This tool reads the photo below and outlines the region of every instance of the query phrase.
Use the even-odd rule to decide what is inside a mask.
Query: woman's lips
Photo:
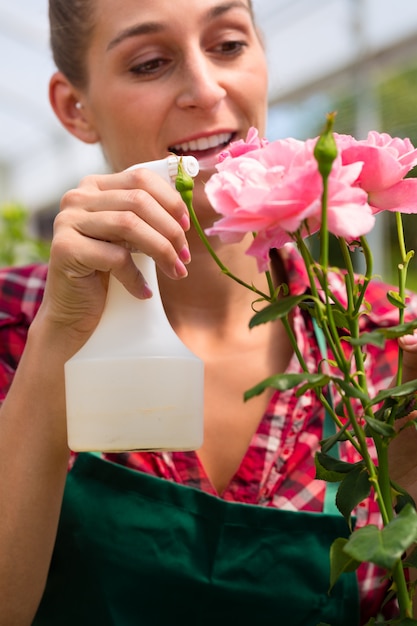
[[[218,156],[228,145],[234,139],[235,133],[227,132],[223,132],[194,139],[176,144],[168,148],[169,151],[181,156],[190,155],[195,157],[198,161],[201,169],[213,169],[218,161]]]
[[[188,153],[199,153],[209,151],[209,150],[223,148],[232,140],[233,133],[220,133],[207,136],[201,137],[177,144],[170,147],[169,150],[175,153],[185,154]]]

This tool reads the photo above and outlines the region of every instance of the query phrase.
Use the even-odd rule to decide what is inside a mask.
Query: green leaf
[[[376,434],[380,435],[384,437],[391,438],[395,436],[396,434],[395,428],[389,424],[365,415],[364,418],[372,434]]]
[[[343,379],[332,377],[332,379],[335,383],[337,385],[343,390],[347,397],[351,397],[356,398],[364,402],[369,402],[369,397],[367,394],[357,387],[354,387],[350,381],[346,381]]]
[[[359,567],[360,563],[348,555],[344,550],[344,548],[348,540],[345,538],[337,538],[333,543],[330,549],[330,584],[329,593],[334,586],[341,575],[346,572],[350,572],[354,571]]]
[[[344,478],[340,485],[336,495],[336,506],[345,518],[350,528],[351,526],[351,514],[354,508],[362,501],[369,496],[371,486],[369,480],[369,475],[363,463],[358,463]]]
[[[351,337],[347,337],[346,340],[351,343],[352,346],[357,347],[363,346],[369,344],[373,345],[380,348],[383,348],[385,344],[385,338],[383,334],[379,330],[371,331],[373,332],[362,333],[359,337],[355,338]]]
[[[332,312],[333,319],[337,328],[340,328],[345,329],[349,327],[349,324],[350,316],[341,312],[341,311],[333,307]]]
[[[409,503],[415,510],[416,508],[416,504],[412,496],[408,492],[395,482],[391,480],[391,488],[393,491],[396,498],[395,510],[397,514]]]
[[[254,315],[250,321],[249,328],[252,328],[258,325],[286,317],[297,306],[302,302],[312,299],[310,295],[303,294],[298,296],[289,296],[272,303]]]
[[[415,410],[417,402],[417,396],[415,392],[400,399],[396,399],[395,410],[395,419],[401,419],[409,415]]]
[[[415,252],[414,250],[409,250],[406,255],[405,259],[405,263],[407,264],[412,260],[410,259],[414,258]]]
[[[317,452],[315,456],[318,460],[319,464],[326,470],[333,471],[345,475],[351,472],[353,468],[364,467],[364,462],[360,461],[354,464],[342,461],[330,455],[326,454],[322,452]]]
[[[281,391],[285,391],[293,388],[307,381],[313,386],[321,387],[327,385],[330,379],[327,375],[319,373],[317,374],[301,373],[303,374],[280,374],[269,377],[245,392],[244,397],[245,401],[253,397],[261,394],[266,388],[273,388]]]
[[[361,562],[371,562],[385,569],[390,571],[401,558],[403,554],[417,539],[417,513],[411,505],[407,505],[388,525],[381,530],[377,527],[373,525],[366,526],[353,532],[344,548],[347,554],[353,558]]]
[[[325,439],[320,441],[321,451],[324,453],[328,452],[337,442],[342,441],[346,441],[347,439],[346,431],[349,426],[349,422],[345,422],[347,423],[335,434]]]
[[[415,410],[417,402],[417,394],[414,392],[405,396],[400,396],[396,398],[390,397],[386,398],[380,408],[375,413],[375,418],[385,422],[390,421],[390,418],[394,410],[396,420],[407,416]]]
[[[407,334],[412,334],[413,330],[417,328],[417,319],[413,320],[413,321],[386,328],[381,327],[371,332],[361,334],[358,338],[347,337],[346,340],[350,342],[354,346],[362,346],[367,344],[371,344],[381,348],[384,346],[386,339],[394,339]]]
[[[380,327],[379,332],[389,339],[393,339],[397,338],[406,334],[412,334],[417,327],[417,319],[412,320],[412,321],[394,326],[393,327],[381,328]]]
[[[315,463],[316,471],[315,478],[318,480],[323,480],[329,482],[334,482],[336,483],[342,481],[345,475],[344,473],[338,472],[334,470],[330,470],[321,465],[316,453],[315,459]]]
[[[380,392],[369,402],[367,406],[369,407],[379,403],[387,399],[396,398],[402,398],[410,395],[410,400],[412,399],[412,395],[417,391],[417,380],[413,380],[395,387],[389,388]]]
[[[387,297],[390,303],[397,308],[401,309],[405,309],[406,305],[404,301],[400,297],[398,292],[390,291],[387,292]]]

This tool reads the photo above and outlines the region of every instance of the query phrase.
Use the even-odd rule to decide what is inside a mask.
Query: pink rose
[[[207,235],[218,235],[224,242],[240,241],[247,232],[256,232],[256,237],[247,252],[257,258],[260,271],[267,269],[270,248],[279,248],[293,239],[292,234],[300,229],[307,234],[319,230],[321,221],[322,180],[313,154],[315,140],[305,142],[285,138],[245,152],[239,141],[238,153],[242,156],[235,156],[235,146],[231,146],[230,155],[217,165],[218,172],[206,183],[206,193],[215,210],[223,216],[207,231]],[[368,204],[366,192],[353,184],[359,177],[362,164],[343,165],[339,157],[335,163],[329,180],[328,215],[329,231],[338,236],[355,239],[368,232],[373,227],[374,217]]]
[[[417,213],[417,179],[403,179],[417,163],[417,151],[408,139],[392,138],[389,134],[371,131],[366,140],[358,141],[349,136],[335,134],[336,143],[341,153],[342,163],[347,164],[358,162],[363,162],[363,166],[357,181],[358,185],[368,193],[368,201],[375,213],[385,210],[396,211],[404,213]]]
[[[247,152],[261,148],[268,144],[268,140],[259,138],[258,129],[251,127],[248,132],[246,140],[239,140],[231,143],[228,149],[223,151],[219,155],[219,161],[222,161],[229,157],[235,157],[240,156],[247,153]]]

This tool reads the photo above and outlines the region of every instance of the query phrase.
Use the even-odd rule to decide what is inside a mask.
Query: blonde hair
[[[90,39],[94,26],[94,0],[49,0],[50,43],[54,61],[57,67],[68,79],[74,86],[82,88],[87,85],[88,80],[86,60]]]

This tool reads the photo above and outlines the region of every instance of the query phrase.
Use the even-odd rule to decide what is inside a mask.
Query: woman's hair
[[[75,87],[82,88],[86,87],[88,80],[86,59],[91,35],[94,27],[94,18],[95,0],[49,0],[50,42],[54,61],[57,67]],[[253,16],[252,0],[248,0],[252,16]]]
[[[68,79],[75,86],[81,88],[86,86],[88,81],[86,60],[91,34],[94,27],[94,0],[49,0],[50,43],[54,61],[57,67]]]

